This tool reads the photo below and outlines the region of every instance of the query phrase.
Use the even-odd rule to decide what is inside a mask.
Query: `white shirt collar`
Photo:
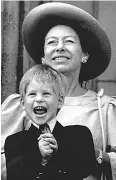
[[[53,132],[53,130],[56,124],[56,120],[57,121],[55,117],[54,119],[50,120],[47,124],[49,125],[51,132]]]
[[[56,119],[55,117],[54,119],[50,120],[47,124],[49,125],[50,129],[50,130],[52,133],[55,126],[57,120]],[[39,129],[39,125],[38,125],[34,122],[32,121],[31,123],[37,128]]]

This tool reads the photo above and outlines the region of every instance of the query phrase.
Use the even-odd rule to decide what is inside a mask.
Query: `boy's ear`
[[[64,102],[64,96],[60,94],[59,97],[58,109],[59,109],[63,106]]]
[[[22,97],[20,99],[20,105],[22,106],[23,110],[25,110],[24,101]]]
[[[45,64],[45,60],[42,56],[41,60],[42,64]]]

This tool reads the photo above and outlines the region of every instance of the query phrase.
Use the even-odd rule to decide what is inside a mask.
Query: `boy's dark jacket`
[[[33,126],[27,131],[23,131],[7,137],[5,144],[6,165],[7,167],[7,180],[34,180],[38,179],[43,180],[79,180],[89,175],[95,166],[95,156],[94,147],[93,143],[92,136],[88,128],[84,126],[71,126],[63,127],[57,122],[54,129],[52,133],[54,136],[58,144],[58,151],[53,154],[46,167],[41,166],[41,155],[38,146],[37,138],[38,138],[40,134],[40,130]]]

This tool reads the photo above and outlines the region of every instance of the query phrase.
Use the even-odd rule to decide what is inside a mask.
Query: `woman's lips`
[[[60,61],[69,60],[70,58],[66,56],[56,56],[58,57],[54,57],[53,60],[58,61]]]

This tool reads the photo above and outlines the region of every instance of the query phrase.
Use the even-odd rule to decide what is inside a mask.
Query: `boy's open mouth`
[[[34,113],[38,115],[41,115],[46,113],[47,112],[47,108],[42,106],[38,106],[34,108]]]

